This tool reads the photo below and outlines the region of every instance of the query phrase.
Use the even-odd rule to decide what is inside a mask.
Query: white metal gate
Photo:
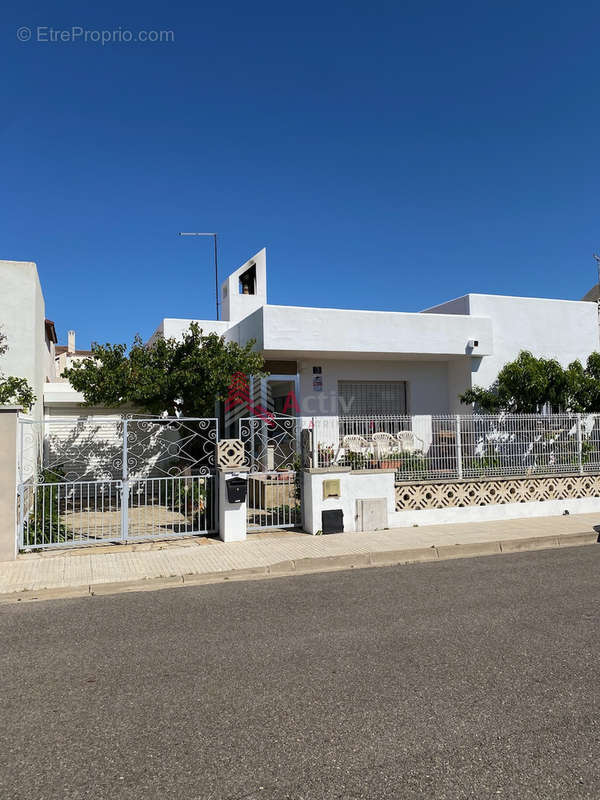
[[[302,523],[301,511],[302,491],[299,458],[299,418],[266,414],[239,419],[239,437],[245,444],[246,464],[249,468],[247,504],[247,526],[249,531],[266,529],[296,527]]]
[[[218,526],[216,452],[218,420],[202,418],[152,418],[131,416],[122,418],[111,417],[50,418],[44,422],[21,418],[18,497],[18,537],[20,550],[176,537],[216,532]]]

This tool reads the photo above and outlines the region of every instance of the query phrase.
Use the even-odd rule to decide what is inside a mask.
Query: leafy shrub
[[[60,467],[56,467],[51,471],[46,469],[41,473],[39,482],[34,486],[32,493],[26,492],[25,496],[30,504],[30,508],[25,510],[25,519],[23,525],[23,546],[28,547],[35,545],[56,543],[66,541],[73,536],[61,518],[61,510],[59,506],[59,492],[55,484],[61,483],[64,479],[64,472]],[[66,502],[66,493],[60,499],[62,503]]]

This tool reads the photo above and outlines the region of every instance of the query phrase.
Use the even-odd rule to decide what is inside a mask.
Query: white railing
[[[18,513],[19,549],[32,549],[87,545],[126,540],[168,538],[205,534],[218,530],[216,475],[132,479],[128,492],[124,495],[124,482],[119,480],[28,483],[20,487]]]
[[[444,415],[333,417],[316,417],[312,419],[311,463],[317,467],[348,466],[354,469],[395,469],[397,481],[405,481],[552,474],[583,474],[600,472],[600,414],[499,415]]]
[[[150,539],[211,533],[218,530],[216,459],[218,419],[193,418],[115,417],[52,418],[38,421],[25,418],[20,419],[18,471],[18,539],[20,549],[56,547],[120,540]]]

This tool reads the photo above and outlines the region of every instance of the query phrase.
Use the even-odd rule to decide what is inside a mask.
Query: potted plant
[[[346,454],[346,456],[349,466],[354,470],[359,470],[365,468],[366,456],[362,453],[351,451]]]
[[[318,466],[323,467],[328,467],[332,465],[334,460],[334,449],[332,445],[326,445],[318,444]]]
[[[416,452],[412,453],[404,453],[400,454],[400,459],[396,467],[399,479],[402,479],[402,474],[407,474],[422,476],[427,472],[427,462],[425,456],[420,452]]]
[[[402,453],[391,452],[393,453],[386,454],[380,461],[380,468],[385,469],[398,469],[402,461]]]

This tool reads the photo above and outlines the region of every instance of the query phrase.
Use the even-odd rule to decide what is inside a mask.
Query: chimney
[[[75,330],[68,330],[68,336],[67,353],[75,353]]]

